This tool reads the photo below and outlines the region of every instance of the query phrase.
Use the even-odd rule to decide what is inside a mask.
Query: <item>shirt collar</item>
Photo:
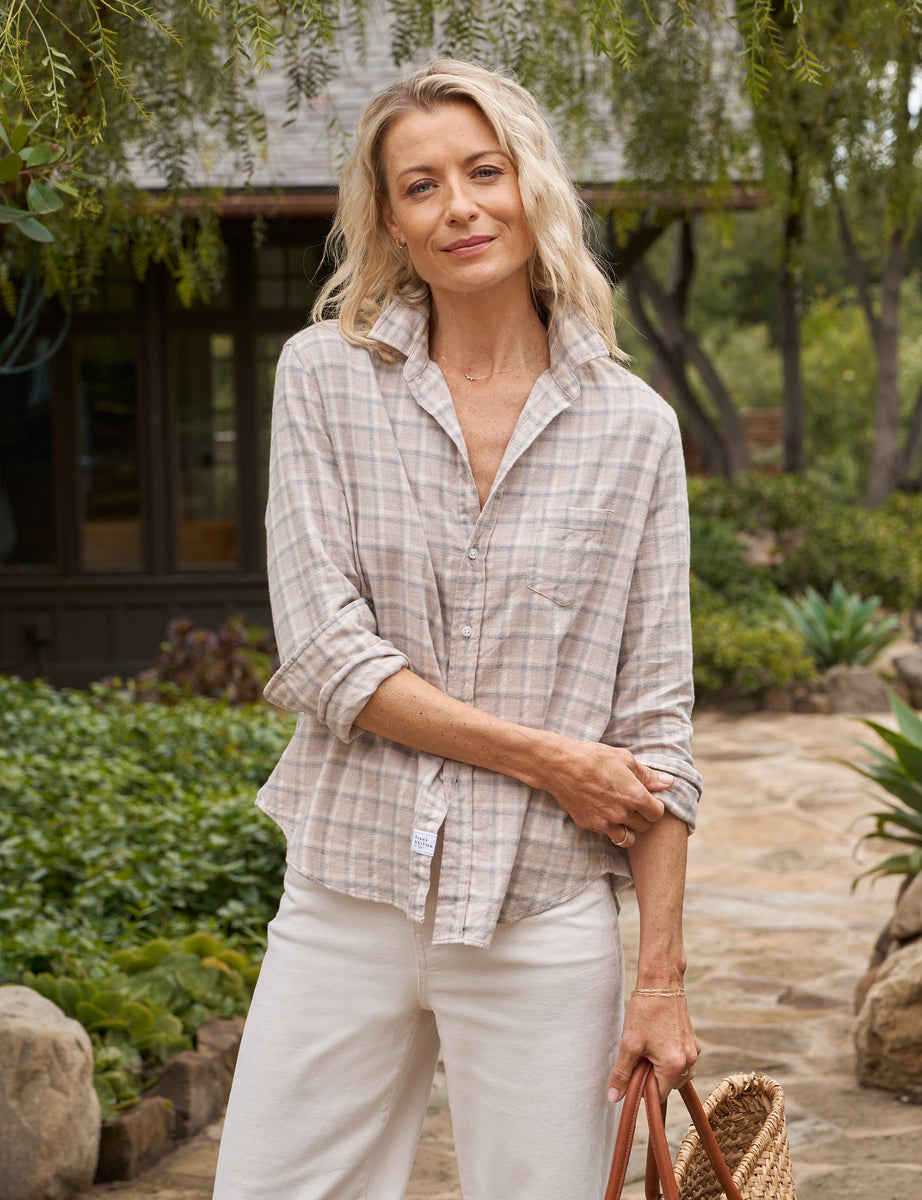
[[[608,350],[602,337],[592,324],[580,312],[565,310],[554,315],[549,330],[550,370],[558,386],[573,400],[581,390],[576,372],[586,363],[598,358],[609,358]],[[369,332],[369,337],[395,350],[405,357],[404,376],[408,381],[422,373],[429,363],[428,342],[429,305],[427,300],[408,301],[397,299],[390,304]]]

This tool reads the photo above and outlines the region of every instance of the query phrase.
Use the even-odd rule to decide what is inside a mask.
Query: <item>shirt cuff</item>
[[[343,742],[349,743],[362,732],[352,724],[382,681],[410,664],[408,658],[394,646],[363,627],[363,601],[357,601],[343,609],[318,629],[312,638],[297,648],[280,667],[265,688],[265,697],[276,706],[296,712],[311,712]]]
[[[663,759],[657,761],[644,757],[643,764],[656,771],[672,775],[674,781],[668,789],[651,793],[662,800],[667,810],[687,825],[689,834],[695,831],[701,786],[684,778],[678,773],[676,764]]]

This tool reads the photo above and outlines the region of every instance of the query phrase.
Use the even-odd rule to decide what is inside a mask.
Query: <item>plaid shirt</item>
[[[352,722],[382,681],[405,666],[448,694],[515,723],[629,748],[640,760],[677,778],[662,800],[692,828],[701,784],[690,755],[691,644],[688,602],[688,537],[683,458],[675,414],[651,389],[610,360],[601,337],[582,317],[570,315],[550,327],[551,366],[532,387],[482,512],[450,394],[440,370],[428,357],[428,310],[395,303],[378,319],[371,336],[396,352],[394,362],[343,341],[334,323],[316,325],[293,336],[281,354],[276,381],[267,523],[271,601],[282,664],[265,691],[272,703],[299,713],[295,734],[257,801],[287,835],[289,860],[296,869],[334,890],[396,906],[422,921],[436,834],[445,827],[434,941],[489,946],[497,921],[514,921],[567,900],[605,872],[621,887],[631,878],[626,855],[600,835],[581,830],[549,794],[487,770],[417,752],[355,728]]]

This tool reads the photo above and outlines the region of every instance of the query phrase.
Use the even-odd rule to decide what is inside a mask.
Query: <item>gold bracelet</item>
[[[674,997],[683,997],[687,994],[684,988],[676,989],[657,989],[635,988],[632,995]]]

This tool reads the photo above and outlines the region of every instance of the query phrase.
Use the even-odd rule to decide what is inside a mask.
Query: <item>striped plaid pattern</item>
[[[677,422],[669,406],[610,358],[598,333],[577,315],[553,323],[550,333],[551,366],[533,387],[482,512],[448,388],[428,353],[428,310],[395,302],[379,319],[372,336],[393,351],[394,362],[344,342],[332,322],[310,327],[292,338],[282,352],[276,380],[267,522],[270,591],[282,664],[265,691],[272,703],[299,713],[296,733],[257,800],[287,835],[289,860],[296,869],[334,890],[396,906],[422,921],[431,859],[411,849],[415,829],[434,836],[444,824],[444,847],[434,941],[488,946],[497,921],[514,921],[570,898],[603,873],[622,886],[629,880],[628,858],[605,839],[579,829],[550,795],[489,771],[417,753],[357,729],[351,724],[382,680],[406,666],[448,694],[520,724],[629,748],[645,763],[677,777],[663,800],[692,828],[701,784],[690,755],[691,643],[688,607],[688,533],[683,461]]]

